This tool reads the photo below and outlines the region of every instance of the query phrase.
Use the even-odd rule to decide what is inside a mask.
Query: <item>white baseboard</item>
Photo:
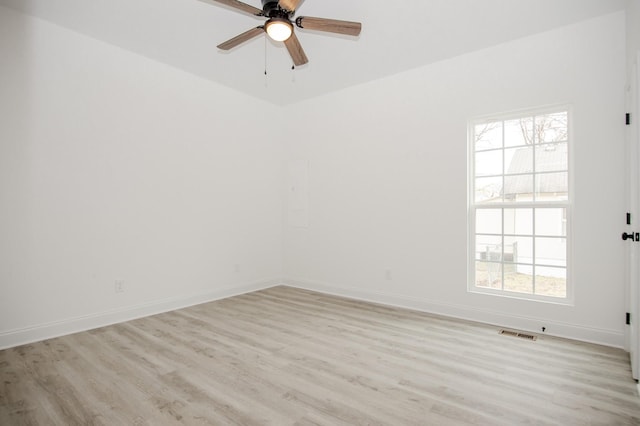
[[[283,279],[272,279],[219,289],[208,293],[165,299],[105,312],[43,324],[25,328],[0,332],[0,350],[34,342],[101,327],[230,297],[276,286],[283,285],[392,306],[412,309],[424,312],[473,321],[531,332],[539,334],[541,324],[547,326],[550,331],[546,334],[620,348],[624,348],[624,334],[618,331],[586,327],[578,325],[521,316],[508,315],[487,310],[436,302],[425,299],[401,295],[335,286],[329,284],[291,278]]]
[[[276,286],[281,284],[281,279],[271,279],[235,286],[222,288],[211,292],[183,297],[177,297],[153,301],[137,305],[75,318],[71,318],[25,328],[0,332],[0,350],[70,334],[84,331],[161,313],[209,302],[251,292]]]
[[[611,330],[588,327],[567,323],[551,321],[547,319],[536,318],[500,313],[488,310],[431,301],[427,299],[388,293],[334,286],[330,284],[292,278],[284,278],[283,285],[289,286],[386,305],[411,309],[434,314],[478,322],[496,326],[526,331],[540,335],[543,324],[547,329],[546,335],[560,337],[619,348],[624,348],[624,333],[616,330]]]

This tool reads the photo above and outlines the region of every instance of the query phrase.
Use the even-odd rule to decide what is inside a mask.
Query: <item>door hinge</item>
[[[630,325],[631,323],[631,315],[628,311],[626,314],[626,325]]]
[[[627,225],[631,225],[631,213],[627,212],[626,215],[626,223]]]
[[[626,113],[625,118],[626,125],[630,125],[631,123],[631,115],[630,113]]]

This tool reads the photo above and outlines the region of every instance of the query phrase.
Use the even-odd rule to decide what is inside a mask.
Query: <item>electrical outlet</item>
[[[124,291],[124,281],[122,280],[116,280],[114,286],[114,292],[117,293],[123,293]]]
[[[390,269],[386,269],[385,272],[385,279],[388,280],[392,280],[392,274]]]

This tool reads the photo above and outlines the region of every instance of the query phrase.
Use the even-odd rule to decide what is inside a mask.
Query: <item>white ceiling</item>
[[[209,0],[0,0],[0,4],[26,13],[227,86],[278,105],[285,105],[476,50],[623,9],[626,0],[406,0],[402,2],[377,0],[305,0],[296,14],[363,22],[362,34],[357,38],[297,29],[298,37],[311,63],[292,71],[290,58],[284,46],[259,37],[229,52],[219,51],[216,47],[219,43],[262,23],[264,19],[243,14]],[[261,8],[261,0],[244,0],[250,5]],[[265,55],[268,73],[265,78]]]

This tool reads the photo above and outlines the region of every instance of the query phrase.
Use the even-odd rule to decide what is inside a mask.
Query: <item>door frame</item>
[[[631,225],[625,226],[625,232],[640,232],[640,173],[638,169],[640,162],[640,121],[638,116],[640,109],[640,51],[639,51],[628,83],[626,97],[626,111],[631,114],[631,122],[626,131],[626,173],[628,201],[628,211],[631,215]],[[636,243],[626,244],[626,278],[628,299],[626,308],[631,320],[625,331],[625,345],[630,355],[633,379],[640,380],[640,244]]]

